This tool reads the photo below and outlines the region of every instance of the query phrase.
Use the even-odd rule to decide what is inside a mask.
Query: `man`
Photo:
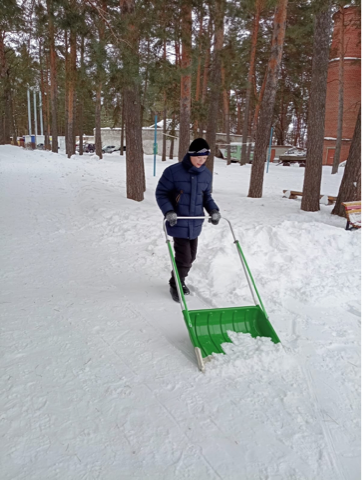
[[[205,163],[210,152],[209,144],[202,138],[197,138],[191,144],[187,153],[181,162],[173,165],[165,169],[156,189],[156,200],[167,221],[166,225],[168,234],[174,238],[175,259],[184,294],[190,294],[190,290],[184,282],[196,257],[198,239],[202,229],[203,220],[178,220],[177,216],[201,217],[205,215],[204,207],[211,217],[210,220],[213,225],[217,225],[221,217],[219,210],[211,195],[212,174],[206,167]],[[173,273],[169,282],[171,295],[174,300],[180,302]]]

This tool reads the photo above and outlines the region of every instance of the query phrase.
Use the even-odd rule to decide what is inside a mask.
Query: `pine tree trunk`
[[[199,105],[201,90],[201,77],[202,55],[202,48],[203,26],[203,12],[201,12],[200,17],[199,43],[198,48],[199,48],[198,61],[197,71],[196,82],[195,101],[196,105]],[[194,138],[196,138],[199,126],[199,109],[198,107],[197,116],[194,121],[193,128],[193,132]]]
[[[43,123],[44,133],[44,147],[47,151],[49,145],[48,130],[48,119],[47,104],[47,100],[45,88],[44,75],[43,55],[42,46],[42,40],[39,43],[39,53],[40,75],[40,86],[43,108],[43,119],[44,125]]]
[[[164,107],[163,114],[163,125],[162,146],[162,161],[166,161],[166,144],[167,136],[166,138],[167,128],[167,97],[166,90],[164,91],[163,100]],[[165,64],[166,64],[167,57],[166,50],[166,41],[164,41],[164,49],[163,56]]]
[[[275,99],[277,87],[278,75],[282,56],[285,33],[287,6],[288,0],[279,0],[276,9],[274,19],[274,28],[271,55],[269,61],[267,79],[257,128],[255,150],[252,167],[249,191],[248,197],[258,198],[262,198],[264,171],[264,167],[266,159],[266,152],[270,136],[270,132],[272,124]]]
[[[10,143],[10,126],[11,122],[10,117],[10,100],[11,92],[9,76],[9,71],[6,59],[5,52],[5,47],[4,40],[5,34],[0,30],[0,86],[2,86],[2,90],[0,100],[0,144],[6,144]]]
[[[142,136],[142,129],[140,123],[141,116],[140,111],[141,107],[140,102],[140,96],[138,90],[135,86],[127,86],[124,91],[125,118],[126,128],[126,156],[127,178],[127,198],[140,202],[144,200],[144,168],[143,159]]]
[[[101,81],[98,85],[96,95],[95,118],[95,152],[101,160],[103,158],[102,151],[101,125],[101,102],[102,88],[102,84]]]
[[[57,69],[56,62],[55,39],[54,18],[53,4],[53,0],[46,0],[47,7],[49,32],[50,56],[50,70],[51,92],[51,100],[52,120],[51,125],[52,143],[52,152],[57,153],[58,151],[58,139],[57,116]]]
[[[241,165],[244,165],[247,161],[247,145],[249,126],[249,113],[252,87],[255,74],[255,69],[256,47],[259,28],[260,17],[262,5],[262,0],[256,0],[256,10],[253,27],[252,37],[251,52],[247,86],[246,95],[246,100],[244,112],[243,129],[242,146],[241,161]]]
[[[228,92],[226,87],[225,70],[224,66],[222,66],[222,73],[223,95],[223,103],[224,117],[226,138],[227,148],[226,146],[227,156],[227,165],[231,165],[231,158],[230,137],[230,133],[229,110],[229,92]]]
[[[68,155],[69,144],[68,125],[68,121],[69,117],[68,113],[69,93],[69,63],[68,40],[68,32],[66,31],[64,32],[65,60],[65,91],[64,89],[65,94],[64,98],[65,102],[64,109],[64,122],[65,138],[65,142],[66,154]]]
[[[84,121],[83,114],[84,110],[83,106],[84,96],[84,78],[85,74],[84,69],[84,47],[85,39],[83,33],[81,37],[80,56],[80,80],[78,84],[78,99],[80,99],[79,104],[79,115],[78,119],[79,133],[79,155],[83,155],[84,151],[84,145],[83,141],[84,131]]]
[[[343,202],[356,201],[361,200],[361,107],[358,115],[349,153],[345,168],[336,203],[332,212],[333,215],[345,216],[345,210],[342,204]]]
[[[124,156],[124,139],[125,121],[125,117],[124,98],[124,92],[122,92],[122,112],[121,131],[121,140],[120,151],[120,155]]]
[[[133,16],[135,13],[135,0],[119,0],[124,18],[129,21],[127,28],[127,33],[126,38],[129,44],[133,46],[132,50],[124,50],[123,60],[124,62],[124,68],[127,73],[127,84],[124,89],[124,106],[125,118],[126,140],[126,160],[127,182],[127,198],[137,201],[143,201],[146,188],[143,155],[141,112],[141,97],[139,89],[139,62],[138,58],[139,44],[139,33],[134,25]]]
[[[45,137],[45,149],[47,150],[51,150],[50,135],[51,137],[51,129],[50,114],[51,116],[50,101],[51,95],[49,85],[49,58],[47,55],[46,72],[46,83],[45,81],[46,88],[45,86],[46,92],[46,101],[47,123],[47,137]]]
[[[174,145],[175,129],[176,117],[174,113],[172,116],[171,130],[170,135],[171,135],[170,150],[169,155],[169,159],[173,159],[174,149]]]
[[[68,85],[69,88],[68,93],[68,151],[68,158],[75,154],[75,119],[74,112],[75,98],[76,76],[76,33],[73,29],[70,34],[70,55],[68,69],[69,78]]]
[[[219,114],[219,104],[221,93],[221,52],[223,47],[224,33],[224,22],[225,0],[216,0],[215,5],[215,18],[214,22],[215,26],[215,39],[213,63],[210,78],[210,92],[208,116],[206,139],[210,147],[211,151],[207,161],[206,162],[206,166],[213,174],[214,158],[216,151],[216,137]]]
[[[166,93],[164,93],[164,102],[163,121],[163,127],[162,146],[162,161],[166,161],[166,145],[167,135],[166,137],[167,131],[167,117],[166,98]]]
[[[308,135],[307,142],[307,152],[305,173],[301,209],[305,211],[320,211],[320,191],[322,172],[325,112],[329,50],[329,41],[331,26],[331,12],[328,4],[316,17],[315,22],[313,53],[312,72],[309,103]]]
[[[190,132],[191,110],[191,74],[190,70],[191,66],[192,42],[192,7],[189,0],[182,0],[181,12],[182,32],[182,45],[181,68],[182,72],[181,83],[180,114],[179,146],[178,159],[180,163],[187,152],[190,144]]]
[[[210,11],[208,26],[208,38],[207,36],[208,41],[206,51],[204,63],[202,83],[201,104],[203,106],[205,105],[207,94],[208,79],[209,75],[210,63],[211,49],[212,23],[211,13]],[[204,137],[205,124],[205,120],[200,121],[199,133],[199,137]]]
[[[338,113],[337,136],[336,141],[336,145],[332,169],[332,174],[337,174],[340,161],[340,157],[342,142],[343,120],[344,96],[344,12],[345,10],[343,6],[340,9],[342,20],[341,28],[340,32],[339,53],[339,83],[338,90],[339,94]]]

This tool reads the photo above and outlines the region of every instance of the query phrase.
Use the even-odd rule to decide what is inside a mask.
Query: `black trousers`
[[[198,242],[198,238],[192,240],[188,239],[180,238],[174,238],[174,242],[175,258],[176,264],[179,274],[181,281],[183,282],[187,276],[192,266],[192,264],[196,258]],[[172,271],[172,275],[169,284],[175,287],[175,280]]]

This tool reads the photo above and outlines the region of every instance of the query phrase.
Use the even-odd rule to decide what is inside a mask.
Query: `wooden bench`
[[[353,202],[345,202],[341,204],[345,207],[345,211],[347,218],[346,230],[352,230],[356,229],[361,228],[361,201],[357,201]]]
[[[289,198],[290,199],[294,199],[298,197],[302,197],[303,196],[303,192],[293,191],[287,190],[283,190],[283,197]],[[325,195],[320,195],[320,203],[331,205],[336,202],[337,197]]]

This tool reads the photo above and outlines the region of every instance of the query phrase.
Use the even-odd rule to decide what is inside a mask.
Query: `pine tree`
[[[278,76],[282,55],[285,33],[286,16],[288,0],[279,0],[276,9],[274,17],[274,28],[271,55],[268,66],[268,71],[265,91],[261,106],[260,116],[257,129],[254,158],[253,162],[248,196],[256,198],[262,197],[264,171],[264,167],[266,156],[266,151],[270,135],[270,131],[273,118],[273,114]]]
[[[181,67],[182,74],[181,79],[180,112],[179,145],[178,160],[182,161],[183,157],[188,150],[190,142],[191,103],[191,73],[190,69],[191,65],[192,39],[192,8],[190,0],[181,0],[181,36],[182,44]]]
[[[221,57],[224,39],[224,26],[225,4],[225,0],[215,0],[214,22],[215,28],[215,39],[214,44],[213,59],[210,77],[209,98],[209,103],[207,127],[206,139],[211,149],[211,152],[206,163],[207,168],[213,173],[214,162],[214,158],[216,151],[216,144],[215,146],[217,127],[217,122],[219,114],[219,101],[220,103],[222,81],[221,76],[222,61]]]
[[[333,215],[345,216],[345,210],[342,203],[345,202],[361,200],[361,107],[360,107],[352,140],[350,149],[338,195],[336,203],[332,212]]]
[[[315,21],[312,74],[310,93],[307,148],[307,155],[301,209],[305,211],[318,211],[320,208],[319,204],[322,173],[322,160],[324,136],[325,105],[326,99],[329,47],[329,42],[331,27],[331,17],[330,2],[328,1],[316,16]]]

